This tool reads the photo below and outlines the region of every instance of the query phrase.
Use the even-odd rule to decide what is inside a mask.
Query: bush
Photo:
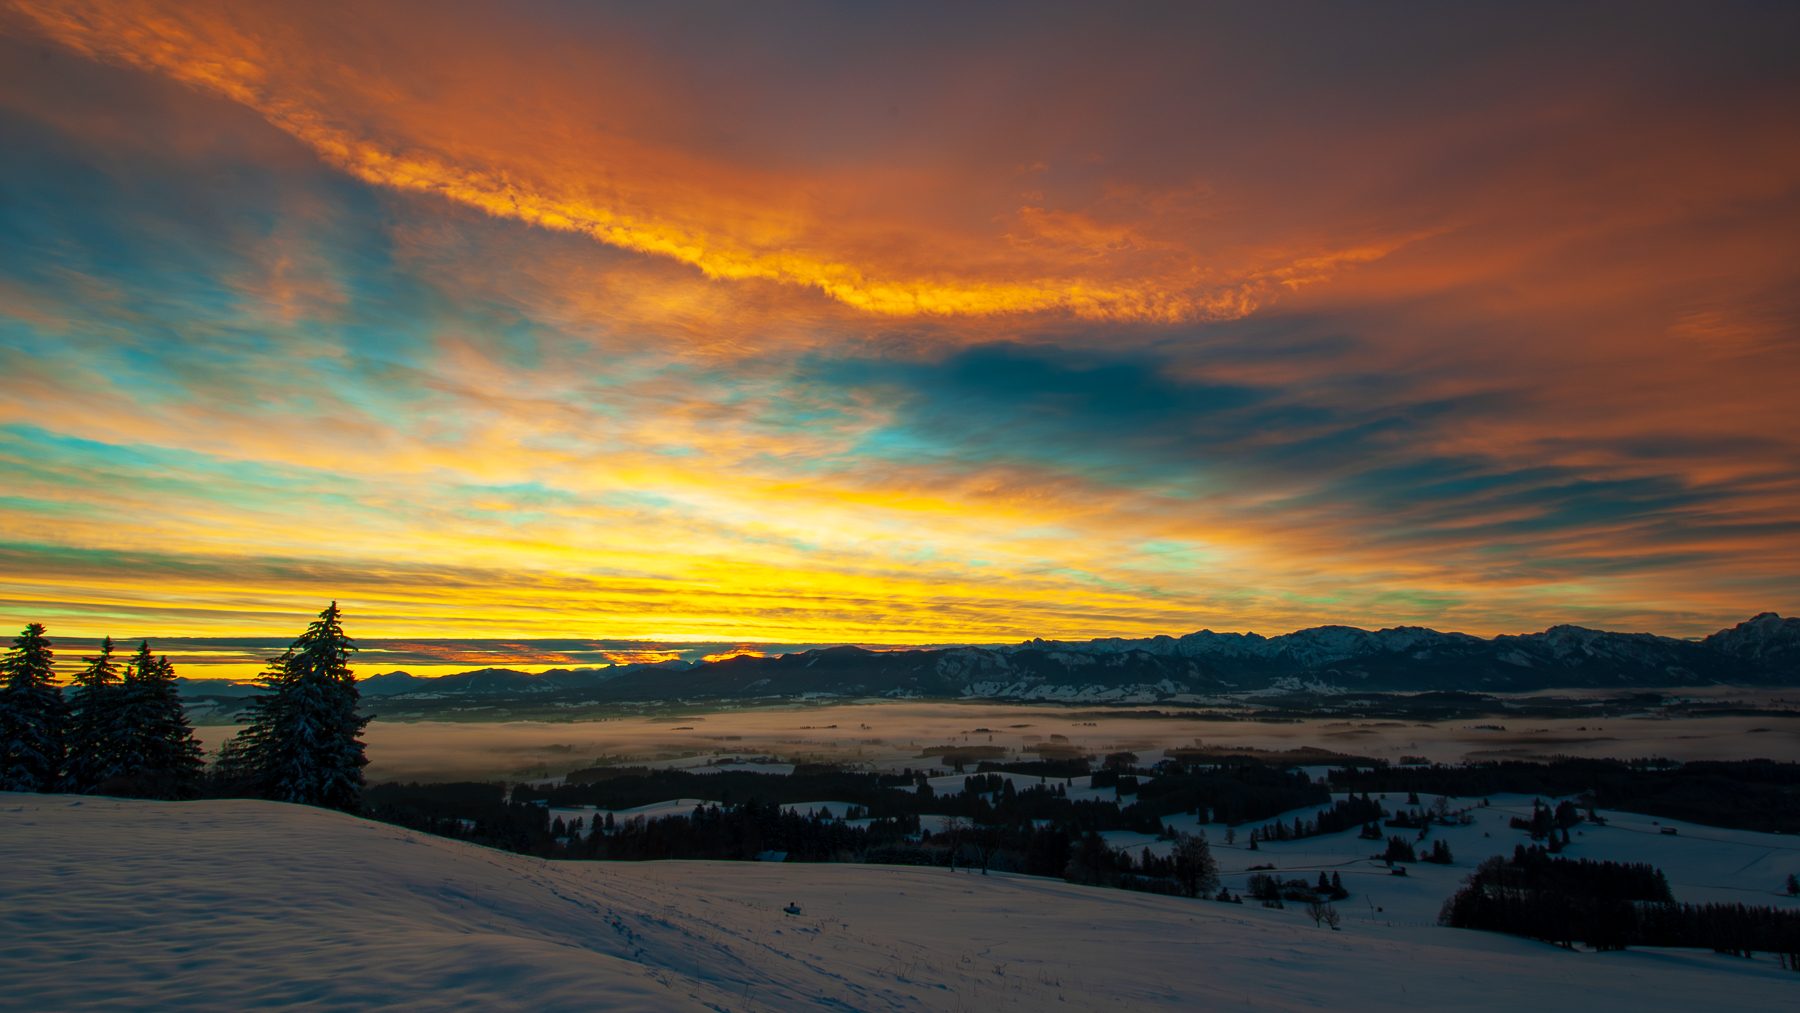
[[[1272,901],[1280,899],[1281,885],[1274,877],[1263,874],[1258,874],[1250,877],[1247,883],[1247,889],[1253,898],[1262,901]]]

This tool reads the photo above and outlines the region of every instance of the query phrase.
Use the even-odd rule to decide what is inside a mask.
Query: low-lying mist
[[[989,745],[1030,760],[1043,751],[1099,754],[1130,750],[1151,763],[1170,748],[1209,747],[1273,751],[1314,750],[1399,762],[1409,756],[1439,762],[1539,759],[1554,756],[1633,758],[1659,756],[1677,760],[1748,759],[1800,760],[1800,713],[1770,712],[1677,716],[1654,712],[1587,718],[1482,717],[1441,721],[1414,721],[1340,716],[1234,720],[1132,710],[912,701],[814,706],[794,705],[693,711],[570,722],[372,722],[366,730],[369,781],[549,779],[599,763],[660,762],[717,755],[772,756],[787,762],[833,762],[883,768],[947,766],[932,747]],[[235,729],[227,725],[197,729],[208,749],[216,749]],[[1331,762],[1315,754],[1306,763]]]

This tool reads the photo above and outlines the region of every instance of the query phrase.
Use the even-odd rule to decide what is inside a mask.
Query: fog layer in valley
[[[1545,720],[1487,716],[1430,723],[1376,718],[1332,717],[1277,723],[1138,716],[1143,712],[935,702],[894,702],[677,713],[579,722],[450,723],[373,721],[366,730],[370,781],[551,778],[600,762],[672,760],[686,755],[749,754],[899,768],[940,765],[937,756],[920,757],[933,746],[990,745],[1006,749],[1008,759],[1035,759],[1033,748],[1043,744],[1101,754],[1129,749],[1149,763],[1165,749],[1201,745],[1278,751],[1311,748],[1393,761],[1419,755],[1435,762],[1535,759],[1556,755],[1623,758],[1661,756],[1677,760],[1765,758],[1800,761],[1800,718],[1769,713],[1677,718],[1644,715]],[[197,729],[209,749],[215,749],[236,729],[217,725]]]

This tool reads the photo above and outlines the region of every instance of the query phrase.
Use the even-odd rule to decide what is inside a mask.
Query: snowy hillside
[[[735,863],[545,863],[314,809],[251,801],[172,803],[0,793],[0,972],[11,1007],[36,1011],[176,1009],[657,1010],[884,1010],[1300,1008],[1704,1010],[1728,994],[1734,1009],[1790,1009],[1800,978],[1765,959],[1750,961],[1688,951],[1573,953],[1509,937],[1350,918],[1341,933],[1315,927],[1299,913],[1077,887],[1053,881],[888,867]],[[1259,855],[1281,860],[1277,844]]]

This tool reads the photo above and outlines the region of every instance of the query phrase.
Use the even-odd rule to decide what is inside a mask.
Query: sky
[[[692,664],[718,661],[741,655],[769,656],[837,646],[839,642],[812,643],[672,640],[663,642],[614,638],[453,637],[438,638],[353,636],[352,669],[359,679],[396,671],[431,678],[493,667],[536,674],[552,670],[591,670],[623,665],[681,662]],[[193,692],[221,691],[218,680],[251,686],[266,668],[268,660],[280,654],[295,637],[284,631],[270,636],[146,637],[155,653],[169,660],[183,679],[200,680]],[[84,669],[83,659],[103,654],[104,638],[53,636],[55,664],[67,676]],[[138,649],[138,642],[114,640],[115,659],[122,662]]]
[[[1564,623],[1693,637],[1800,600],[1800,11],[1786,4],[523,4],[0,1],[0,621],[83,637],[291,637],[330,599],[362,637],[905,644],[1413,624],[1490,636]]]

